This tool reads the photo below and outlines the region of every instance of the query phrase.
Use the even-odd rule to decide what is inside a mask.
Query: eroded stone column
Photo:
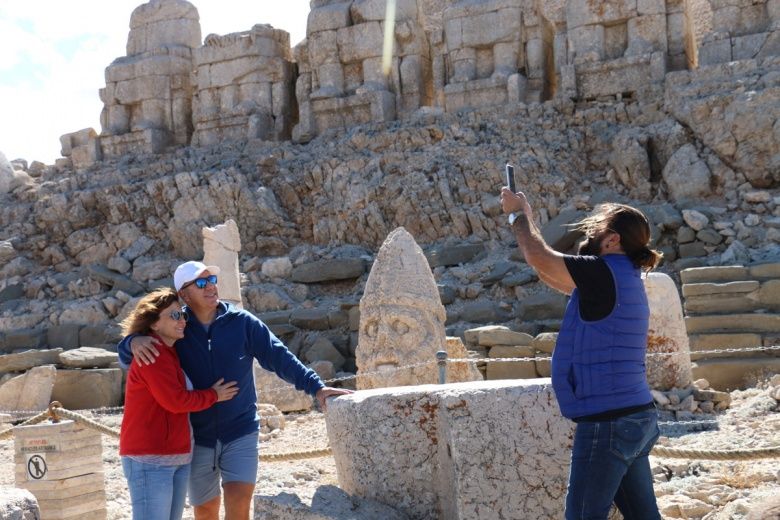
[[[240,235],[235,221],[231,219],[224,224],[210,228],[206,227],[202,229],[204,244],[204,257],[203,262],[207,265],[215,265],[221,268],[218,285],[220,299],[227,301],[239,308],[243,308],[240,286],[238,255],[241,249]]]
[[[646,365],[648,382],[651,388],[658,390],[668,390],[673,387],[682,388],[692,385],[692,379],[689,340],[685,325],[680,298],[675,283],[668,275],[661,273],[649,273],[644,282],[650,308],[650,316]]]

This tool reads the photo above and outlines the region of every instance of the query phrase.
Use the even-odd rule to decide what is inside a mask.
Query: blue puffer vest
[[[603,257],[612,272],[616,288],[616,303],[610,315],[598,321],[583,321],[580,315],[578,290],[574,290],[568,303],[552,359],[552,383],[562,415],[571,419],[649,403],[652,399],[646,378],[645,357],[649,318],[649,306],[640,273],[625,255],[611,254]]]

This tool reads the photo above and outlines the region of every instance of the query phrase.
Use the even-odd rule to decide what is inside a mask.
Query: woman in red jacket
[[[135,334],[152,335],[160,345],[160,355],[155,364],[132,363],[127,378],[124,415],[120,435],[120,454],[131,497],[134,520],[176,520],[182,517],[192,454],[191,430],[187,413],[207,409],[218,401],[224,401],[233,398],[238,390],[235,382],[224,383],[221,378],[208,390],[189,390],[173,344],[184,335],[186,316],[173,289],[165,288],[155,290],[141,299],[133,311],[121,324],[123,335]]]

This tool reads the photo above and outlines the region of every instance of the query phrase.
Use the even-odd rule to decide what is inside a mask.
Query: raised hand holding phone
[[[507,163],[505,167],[506,179],[506,185],[513,194],[517,192],[516,188],[514,174],[514,169],[513,165]],[[508,215],[508,221],[510,225],[512,224],[516,218],[516,214],[512,213]]]

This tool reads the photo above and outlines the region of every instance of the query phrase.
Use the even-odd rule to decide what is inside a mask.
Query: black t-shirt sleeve
[[[612,273],[605,260],[596,256],[578,256],[564,255],[564,262],[579,292],[581,318],[586,321],[596,321],[607,317],[613,310],[616,300],[616,288]]]

